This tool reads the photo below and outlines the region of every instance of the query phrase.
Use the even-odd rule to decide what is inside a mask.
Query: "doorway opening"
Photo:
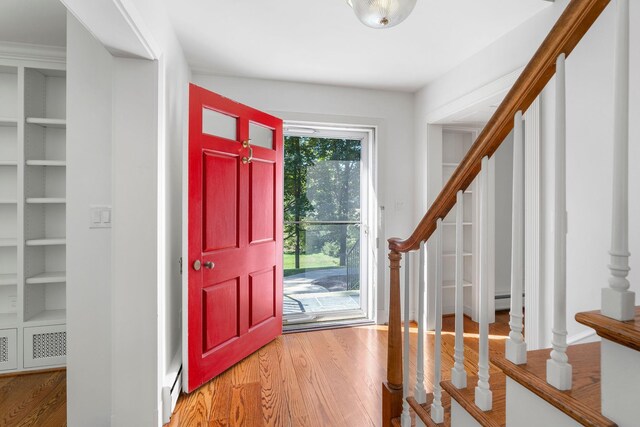
[[[373,137],[373,129],[311,124],[284,123],[284,176],[283,323],[286,330],[326,326],[370,319],[370,300],[371,292],[368,277],[368,192],[370,177],[369,159]]]

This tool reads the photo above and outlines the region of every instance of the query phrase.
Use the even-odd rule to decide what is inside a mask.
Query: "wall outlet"
[[[10,295],[8,298],[10,311],[11,310],[16,310],[17,308],[17,296],[15,295]]]
[[[104,206],[90,205],[89,228],[111,228],[112,217],[111,206]]]

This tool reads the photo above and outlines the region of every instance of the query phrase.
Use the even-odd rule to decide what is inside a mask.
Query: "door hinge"
[[[183,272],[183,259],[181,256],[178,261],[179,265],[179,270],[181,276]]]

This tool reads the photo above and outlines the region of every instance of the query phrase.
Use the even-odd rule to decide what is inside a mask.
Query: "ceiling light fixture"
[[[406,19],[415,7],[416,0],[347,0],[347,3],[351,6],[359,20],[368,27],[379,29],[384,28],[389,28],[398,25]]]

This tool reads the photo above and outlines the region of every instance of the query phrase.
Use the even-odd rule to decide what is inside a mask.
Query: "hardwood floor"
[[[386,326],[369,326],[290,334],[282,336],[191,394],[181,396],[168,427],[225,426],[289,426],[293,427],[314,426],[380,426],[381,384],[386,374]],[[465,319],[465,365],[470,376],[477,373],[477,324]],[[449,380],[454,351],[453,317],[446,317],[443,322],[443,379]],[[492,354],[503,354],[504,340],[508,334],[508,313],[497,313],[497,322],[490,327],[490,350]],[[425,386],[430,392],[433,380],[432,354],[433,334],[427,334],[425,365]],[[417,327],[411,327],[411,351],[410,388],[415,385]],[[499,372],[492,365],[492,372]]]
[[[16,426],[23,427],[29,426],[46,427],[57,427],[66,426],[66,370],[59,370],[20,375],[0,375],[0,427]]]
[[[381,384],[386,374],[386,326],[369,326],[290,334],[282,336],[191,394],[181,396],[168,427],[234,426],[289,426],[293,427],[316,426],[380,426]],[[66,426],[66,370],[58,370],[17,376],[0,375],[0,427],[20,426],[55,427]],[[465,318],[465,364],[469,374],[474,376],[477,371],[477,325]],[[443,379],[449,379],[450,368],[453,364],[453,316],[443,319]],[[497,313],[497,323],[491,325],[490,350],[492,354],[503,354],[504,339],[509,331],[507,313]],[[425,363],[425,386],[431,391],[433,378],[432,358],[433,334],[427,334]],[[411,329],[411,388],[415,385],[416,347],[417,329],[414,325]]]

